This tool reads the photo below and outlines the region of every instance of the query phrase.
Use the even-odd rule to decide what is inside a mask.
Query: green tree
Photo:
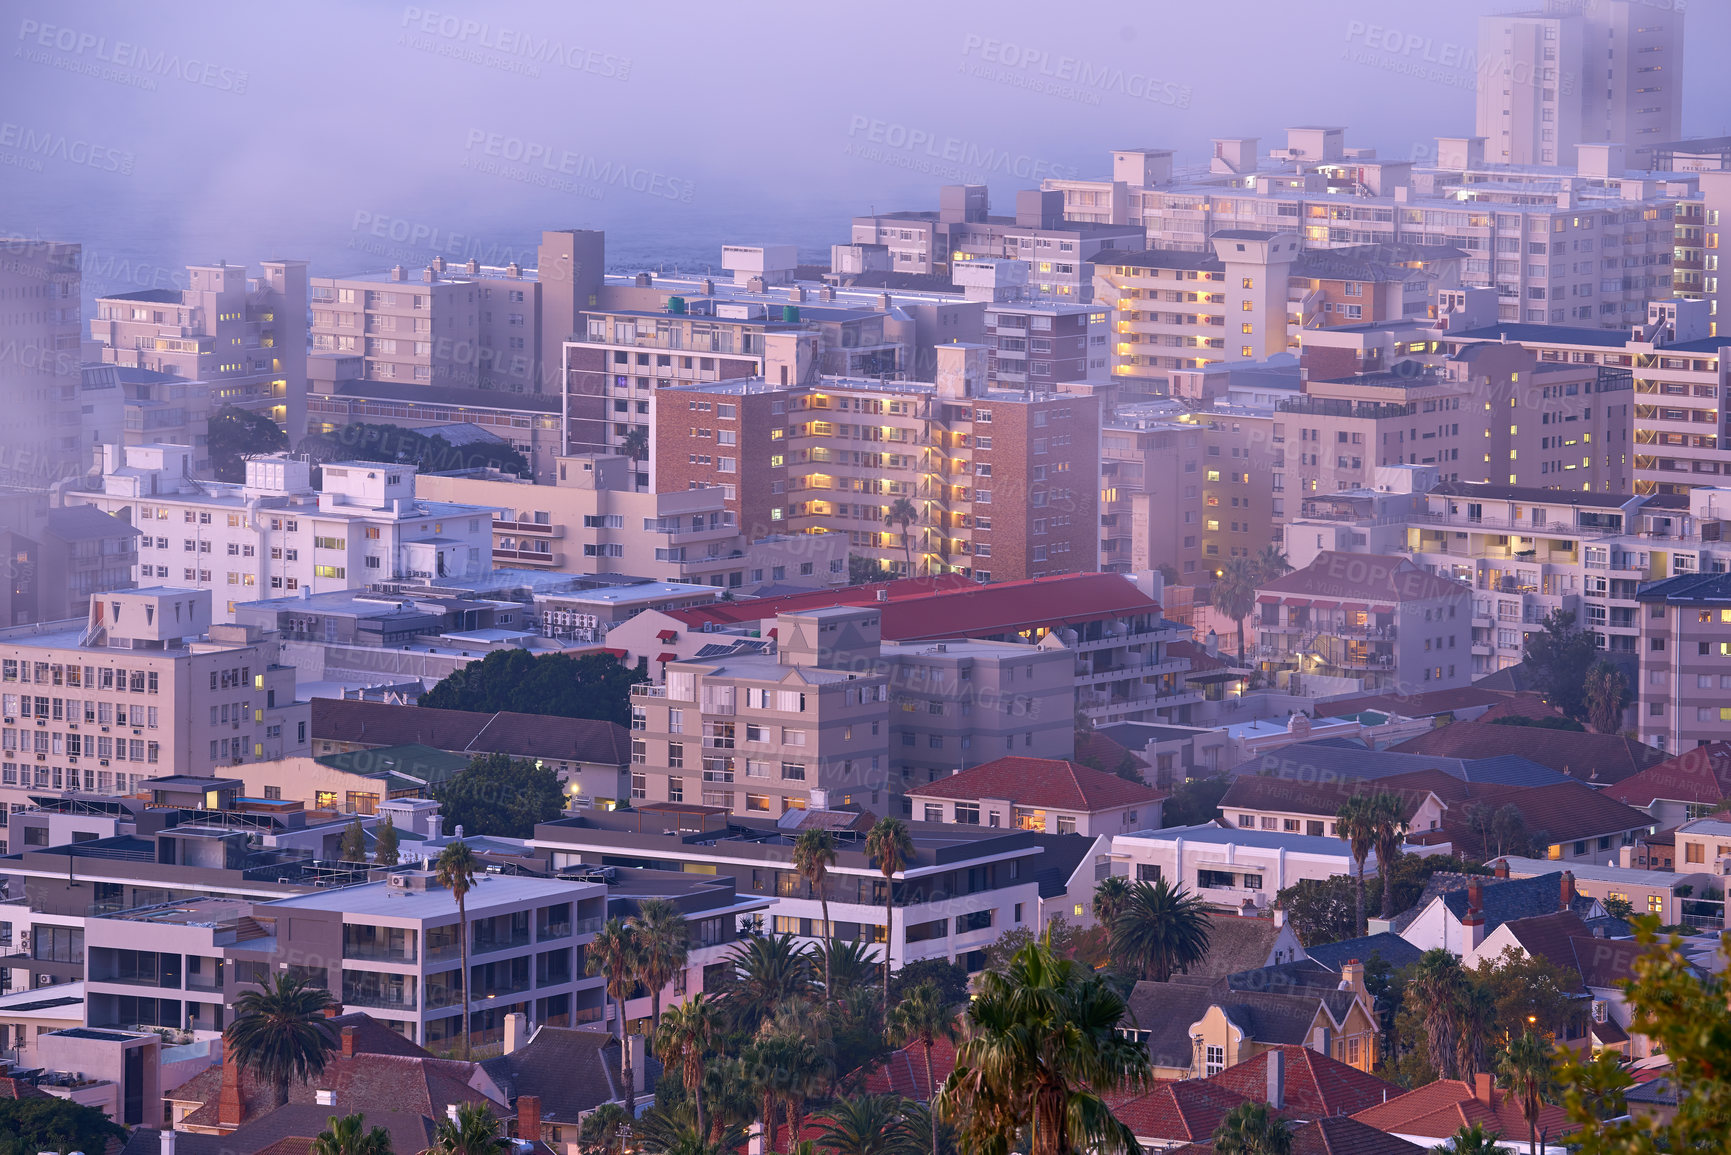
[[[792,852],[792,862],[795,871],[819,898],[824,929],[823,939],[826,943],[834,941],[835,937],[829,915],[827,896],[827,872],[837,859],[833,835],[827,830],[812,828],[801,831],[795,840]],[[826,998],[834,992],[829,966],[829,951],[823,951],[824,974],[823,979]]]
[[[488,467],[527,477],[531,468],[522,453],[504,440],[480,440],[457,446],[441,436],[386,423],[352,422],[327,433],[314,434],[302,439],[297,448],[317,462],[372,461],[415,465],[417,472],[429,473]]]
[[[900,1047],[918,1043],[923,1052],[928,1087],[935,1093],[938,1085],[935,1080],[932,1058],[933,1049],[940,1040],[954,1040],[956,1036],[955,1018],[951,1008],[943,1002],[942,995],[936,984],[927,982],[909,992],[888,1012],[889,1040]],[[931,1118],[931,1154],[939,1155],[939,1121],[934,1113]]]
[[[624,667],[610,654],[595,651],[577,656],[561,653],[538,655],[520,648],[497,650],[453,672],[419,698],[419,706],[493,713],[501,711],[595,719],[629,725],[631,685],[649,680],[645,671]]]
[[[1278,544],[1271,542],[1264,545],[1253,558],[1259,578],[1264,583],[1277,579],[1292,571],[1293,568],[1288,558]]]
[[[1576,626],[1576,615],[1573,611],[1555,610],[1543,620],[1542,629],[1525,635],[1524,664],[1549,702],[1569,717],[1579,720],[1585,716],[1585,688],[1587,672],[1596,664],[1598,653],[1593,633]]]
[[[911,557],[912,541],[910,531],[911,524],[919,519],[919,511],[913,502],[905,497],[899,497],[887,508],[884,521],[886,526],[900,526],[906,564],[904,576],[911,577],[916,576]]]
[[[845,997],[847,993],[866,984],[877,985],[878,963],[871,948],[860,942],[831,939],[817,944],[813,950],[828,978],[825,989],[826,1000],[833,1002]],[[897,981],[903,977],[898,972]]]
[[[1110,929],[1112,960],[1143,978],[1163,982],[1207,957],[1211,924],[1204,901],[1162,877],[1153,882],[1140,881],[1131,886]]]
[[[207,424],[207,441],[213,473],[218,481],[237,483],[245,482],[245,458],[281,452],[289,450],[290,442],[286,434],[268,417],[233,406],[224,406],[209,417]]]
[[[586,1155],[620,1155],[623,1149],[624,1135],[630,1121],[623,1108],[617,1104],[609,1102],[601,1105],[583,1119],[578,1131],[577,1146]]]
[[[1406,983],[1405,1002],[1407,1007],[1416,1011],[1421,1023],[1427,1057],[1438,1078],[1464,1078],[1459,1060],[1461,1037],[1468,1028],[1468,1006],[1471,984],[1468,974],[1458,958],[1445,949],[1437,948],[1425,952],[1411,967]]]
[[[899,1124],[905,1115],[906,1105],[898,1095],[867,1095],[838,1099],[814,1119],[820,1129],[815,1145],[830,1155],[915,1155],[919,1148],[909,1142],[909,1137]]]
[[[1118,1033],[1127,1011],[1123,997],[1099,975],[1084,972],[1035,943],[1021,949],[1004,973],[988,971],[979,976],[977,993],[963,1013],[966,1021],[955,1068],[936,1100],[939,1114],[957,1125],[964,1148],[980,1155],[1007,1155],[1022,1127],[1032,1127],[1029,1155],[1066,1155],[1080,1151],[1132,1155],[1138,1150],[1134,1132],[1114,1116],[1103,1093],[1141,1090],[1151,1077],[1147,1048]]]
[[[1617,666],[1604,658],[1593,664],[1587,671],[1583,683],[1583,708],[1586,721],[1600,734],[1614,734],[1620,731],[1624,713],[1632,698],[1627,680]]]
[[[701,1136],[708,1136],[704,1118],[703,1087],[707,1059],[719,1036],[721,1028],[719,1008],[700,991],[687,999],[668,1008],[656,1032],[656,1055],[668,1070],[677,1070],[693,1103],[697,1133]]]
[[[510,1141],[504,1134],[499,1120],[485,1103],[463,1103],[458,1106],[456,1119],[443,1118],[437,1123],[433,1144],[426,1155],[496,1155],[510,1148]]]
[[[1395,873],[1405,838],[1409,828],[1406,805],[1398,795],[1380,790],[1371,799],[1371,814],[1373,837],[1383,889],[1381,915],[1384,920],[1395,916]]]
[[[1498,1143],[1501,1133],[1494,1130],[1487,1132],[1480,1123],[1461,1126],[1447,1142],[1434,1146],[1431,1150],[1439,1155],[1500,1155],[1501,1149]]]
[[[884,900],[886,927],[882,967],[883,1003],[886,1013],[889,1006],[889,987],[893,938],[894,877],[910,864],[914,856],[913,837],[900,819],[885,817],[879,819],[868,833],[865,844],[868,857],[875,861],[884,878]]]
[[[848,559],[849,585],[873,584],[892,580],[897,576],[892,568],[877,560],[850,553]]]
[[[652,1033],[658,1033],[661,1021],[661,991],[685,969],[690,954],[690,937],[683,913],[673,901],[661,898],[647,898],[639,903],[638,910],[628,921],[636,934],[638,946],[638,977],[650,992],[652,1011]]]
[[[327,1128],[314,1139],[309,1155],[393,1155],[390,1133],[379,1125],[364,1131],[364,1116],[358,1112],[339,1117],[329,1116]]]
[[[440,803],[445,833],[453,834],[460,825],[466,834],[516,838],[532,837],[537,824],[556,820],[564,810],[565,797],[556,772],[527,759],[515,758],[501,752],[474,756],[466,769],[433,787],[433,795]]]
[[[126,1130],[110,1120],[102,1110],[57,1097],[38,1098],[0,1099],[0,1155],[36,1155],[40,1152],[57,1152],[61,1155],[76,1151],[99,1153],[106,1151],[111,1143],[125,1142]]]
[[[1221,816],[1220,801],[1231,782],[1225,776],[1204,778],[1191,778],[1178,785],[1164,803],[1162,809],[1162,827],[1201,825],[1216,822]]]
[[[1395,862],[1392,870],[1394,887],[1394,909],[1397,913],[1410,909],[1418,899],[1431,876],[1439,872],[1475,875],[1489,875],[1491,871],[1482,865],[1453,855],[1444,856],[1436,855],[1431,856],[1403,854]],[[1353,937],[1349,934],[1340,937]]]
[[[1303,879],[1277,892],[1276,901],[1302,944],[1307,947],[1324,945],[1358,937],[1354,879],[1339,875],[1319,879]]]
[[[1573,993],[1578,990],[1579,976],[1572,970],[1566,970],[1542,955],[1534,955],[1512,945],[1493,958],[1482,958],[1469,976],[1489,1002],[1493,1021],[1507,1034],[1511,1025],[1530,1023],[1546,1034],[1567,1037],[1572,1022],[1579,1019],[1578,1000]]]
[[[1071,925],[1061,914],[1053,914],[1040,934],[1027,925],[1013,927],[1002,934],[984,949],[985,968],[1003,972],[1021,948],[1038,941],[1053,953],[1054,957],[1071,961],[1090,970],[1098,970],[1114,960],[1108,926],[1098,925],[1086,928]]]
[[[1212,1135],[1215,1155],[1289,1155],[1292,1145],[1292,1132],[1286,1121],[1278,1116],[1267,1104],[1253,1101],[1239,1104],[1226,1113]]]
[[[1125,908],[1130,898],[1132,889],[1130,881],[1122,875],[1109,875],[1097,883],[1092,904],[1093,915],[1099,924],[1110,928]]]
[[[375,836],[374,863],[383,866],[395,866],[399,864],[399,839],[392,817],[387,815],[382,826],[378,827]]]
[[[1238,638],[1238,658],[1241,666],[1246,659],[1244,622],[1255,607],[1256,590],[1261,579],[1259,568],[1253,560],[1247,557],[1236,557],[1229,560],[1217,573],[1209,591],[1209,600],[1212,608],[1236,623]]]
[[[365,863],[367,860],[365,831],[361,823],[360,816],[355,815],[345,829],[340,842],[338,855],[340,861],[352,863]]]
[[[729,1015],[736,1028],[746,1033],[755,1033],[783,1002],[809,997],[814,980],[811,954],[807,949],[795,945],[792,935],[759,935],[736,943],[729,961],[732,970],[726,977],[722,996]]]
[[[1355,870],[1355,935],[1362,936],[1367,932],[1367,916],[1364,881],[1366,861],[1376,844],[1376,812],[1371,796],[1355,793],[1336,811],[1336,836],[1348,843]]]
[[[965,966],[940,957],[915,961],[904,965],[893,974],[890,990],[890,1005],[897,1003],[919,985],[929,982],[937,985],[942,1003],[953,1007],[967,1001],[970,992],[969,973]],[[838,977],[838,989],[845,986]]]
[[[1557,1088],[1554,1072],[1555,1058],[1553,1045],[1548,1037],[1530,1028],[1509,1041],[1498,1064],[1498,1079],[1517,1101],[1529,1128],[1530,1155],[1539,1155],[1537,1121],[1544,1103],[1556,1096]]]
[[[621,451],[631,462],[633,473],[637,472],[639,464],[646,460],[650,453],[650,438],[647,426],[633,425],[625,435],[620,446]],[[632,483],[635,487],[635,476]]]
[[[225,1031],[225,1043],[231,1047],[238,1065],[253,1074],[258,1082],[272,1089],[276,1107],[287,1103],[290,1082],[302,1082],[321,1073],[337,1044],[324,1012],[336,1002],[329,991],[296,975],[278,974],[259,990],[245,990],[234,1002],[234,1017]]]
[[[633,994],[639,980],[641,947],[637,933],[629,924],[615,917],[608,920],[588,948],[586,959],[587,974],[605,974],[607,995],[615,1000],[618,1036],[621,1048],[621,1080],[625,1096],[625,1107],[628,1115],[635,1117],[635,1092],[631,1048],[627,1033],[625,1002]]]
[[[459,983],[463,1002],[462,1023],[464,1059],[469,1059],[472,1033],[471,1016],[473,996],[470,986],[469,952],[470,932],[466,907],[466,896],[476,883],[476,877],[482,868],[478,857],[467,843],[459,840],[446,844],[433,864],[436,883],[452,893],[459,912],[460,958],[461,969]]]

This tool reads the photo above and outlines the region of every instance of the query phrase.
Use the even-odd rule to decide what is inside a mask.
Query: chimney
[[[539,1141],[541,1134],[541,1099],[534,1095],[520,1095],[517,1101],[517,1127],[519,1140],[532,1143]]]
[[[175,1155],[176,1132],[171,1129],[160,1131],[159,1140],[159,1155]]]
[[[1499,859],[1494,867],[1494,877],[1501,879],[1506,879],[1510,877],[1508,864],[1506,859]]]
[[[1348,960],[1342,969],[1342,987],[1357,993],[1365,993],[1364,968],[1362,961],[1356,958]]]
[[[1561,874],[1560,895],[1560,910],[1570,910],[1576,897],[1575,880],[1571,871],[1566,870]]]
[[[454,1102],[447,1104],[446,1111],[447,1118],[451,1123],[456,1124],[459,1120],[459,1104]]]
[[[1266,1104],[1273,1111],[1280,1111],[1284,1105],[1284,1050],[1279,1046],[1269,1049],[1266,1070]]]
[[[1464,938],[1463,947],[1467,949],[1475,949],[1483,942],[1485,935],[1485,921],[1483,909],[1483,896],[1482,883],[1475,877],[1469,883],[1467,892],[1468,896],[1468,909],[1462,920]]]
[[[230,1041],[225,1036],[223,1044],[223,1061],[218,1110],[218,1127],[227,1130],[234,1130],[244,1121],[244,1104],[240,1084],[240,1064]]]
[[[1493,1078],[1491,1074],[1486,1072],[1478,1072],[1473,1077],[1473,1096],[1477,1101],[1486,1105],[1491,1105],[1493,1101]]]
[[[345,1026],[341,1029],[340,1038],[341,1056],[345,1059],[351,1059],[355,1056],[356,1030],[353,1026]]]
[[[508,1054],[514,1053],[522,1047],[526,1041],[527,1027],[527,1016],[519,1012],[505,1015],[503,1053]]]

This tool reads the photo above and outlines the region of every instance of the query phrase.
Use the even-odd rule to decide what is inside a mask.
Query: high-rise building
[[[1656,146],[1679,138],[1682,124],[1684,4],[1659,5],[1632,0],[1547,0],[1539,11],[1480,17],[1476,133],[1486,141],[1487,160],[1508,165],[1570,166],[1579,144],[1610,143],[1626,145],[1637,168],[1651,167]]]
[[[6,419],[0,423],[0,482],[44,489],[57,479],[81,474],[90,464],[79,459],[81,245],[0,237],[0,391],[7,403]]]
[[[307,262],[295,260],[261,261],[261,275],[251,279],[242,265],[189,266],[185,290],[153,289],[98,298],[89,336],[102,346],[102,360],[119,366],[152,371],[180,380],[209,383],[211,409],[231,405],[269,416],[295,440],[304,434],[306,419],[307,364]]]

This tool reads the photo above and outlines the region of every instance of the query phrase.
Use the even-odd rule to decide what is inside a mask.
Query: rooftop
[[[1224,847],[1230,846],[1304,854],[1347,861],[1351,856],[1346,844],[1337,838],[1304,835],[1274,831],[1224,827],[1213,824],[1196,825],[1145,830],[1116,836],[1115,841],[1127,840],[1170,845],[1181,839],[1188,847],[1197,844]],[[1367,862],[1374,863],[1374,853]]]
[[[429,882],[426,889],[394,888],[388,881],[370,882],[344,888],[318,891],[277,900],[261,905],[261,914],[282,907],[322,910],[353,914],[441,922],[457,919],[457,905],[450,891]],[[480,911],[512,904],[541,901],[551,902],[604,894],[604,885],[528,876],[490,873],[478,876],[466,899],[471,920]]]
[[[1128,806],[1152,804],[1166,797],[1165,792],[1069,761],[1009,755],[960,771],[926,785],[909,787],[907,793],[914,798],[985,799],[1006,799],[1017,806],[1088,813]]]

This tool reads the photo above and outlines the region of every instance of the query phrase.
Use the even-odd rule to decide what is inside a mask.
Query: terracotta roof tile
[[[1403,1093],[1400,1087],[1301,1045],[1285,1045],[1265,1050],[1209,1078],[1209,1082],[1261,1103],[1267,1100],[1268,1066],[1274,1053],[1281,1055],[1283,1066],[1283,1109],[1287,1114],[1306,1119],[1351,1114]]]
[[[1470,586],[1434,575],[1403,556],[1322,551],[1310,565],[1258,586],[1259,595],[1301,596],[1368,599],[1398,602],[1450,600],[1470,596]]]
[[[1117,1117],[1128,1126],[1145,1145],[1152,1141],[1161,1144],[1208,1141],[1226,1113],[1247,1100],[1245,1096],[1203,1080],[1163,1082],[1141,1095],[1108,1095],[1107,1099]]]
[[[909,796],[973,800],[1006,799],[1018,806],[1085,812],[1151,803],[1167,797],[1163,791],[1065,760],[1008,755],[939,779],[931,784],[908,788]]]
[[[1424,1155],[1427,1149],[1375,1128],[1350,1117],[1337,1116],[1311,1122],[1294,1130],[1289,1155]]]
[[[1645,807],[1660,799],[1713,805],[1731,796],[1731,743],[1722,742],[1691,749],[1648,768],[1606,789],[1608,796],[1632,806]]]
[[[1460,1127],[1478,1123],[1505,1136],[1524,1137],[1529,1129],[1517,1102],[1500,1089],[1491,1088],[1488,1103],[1475,1099],[1472,1085],[1460,1080],[1438,1080],[1353,1114],[1353,1118],[1383,1131],[1442,1139],[1453,1135]],[[1573,1131],[1566,1112],[1548,1104],[1539,1112],[1538,1127],[1556,1137]]]
[[[1624,736],[1553,730],[1539,727],[1511,726],[1474,721],[1455,723],[1440,727],[1391,747],[1393,751],[1469,759],[1516,753],[1581,781],[1605,785],[1622,781],[1665,758],[1660,751]]]
[[[910,1044],[891,1053],[881,1065],[868,1072],[863,1081],[864,1092],[872,1094],[894,1093],[919,1102],[930,1102],[933,1088],[927,1083],[924,1047],[918,1044]],[[955,1043],[940,1038],[933,1046],[931,1060],[934,1081],[941,1087],[953,1071],[957,1062]]]

